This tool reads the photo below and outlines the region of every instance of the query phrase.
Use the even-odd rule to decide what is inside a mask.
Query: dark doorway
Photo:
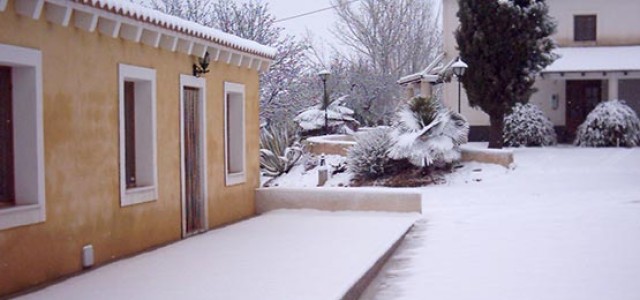
[[[199,90],[194,88],[184,87],[183,92],[183,100],[184,114],[183,118],[184,126],[183,136],[184,148],[184,197],[185,237],[205,230],[205,225],[204,184],[202,159],[204,154],[202,150],[202,112],[199,94]]]
[[[13,109],[12,94],[11,67],[0,66],[0,207],[7,205],[15,204],[14,151]]]
[[[578,126],[583,123],[587,116],[602,99],[602,80],[581,80],[577,81],[567,81],[566,90],[566,140],[571,143],[575,138],[575,136]]]

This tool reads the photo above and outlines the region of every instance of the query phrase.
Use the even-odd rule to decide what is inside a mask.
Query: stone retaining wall
[[[261,188],[256,191],[256,210],[258,214],[277,209],[313,209],[329,211],[376,211],[399,212],[416,212],[421,213],[422,209],[421,205],[422,201],[421,194],[417,191],[408,189],[354,188],[331,188],[327,187],[311,188],[285,188],[275,187],[273,188]]]

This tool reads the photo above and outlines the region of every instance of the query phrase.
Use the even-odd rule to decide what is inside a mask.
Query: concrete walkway
[[[353,287],[406,232],[420,215],[403,213],[343,212],[325,212],[306,210],[279,210],[204,234],[128,259],[113,263],[22,297],[21,299],[324,299],[337,299],[354,296]]]

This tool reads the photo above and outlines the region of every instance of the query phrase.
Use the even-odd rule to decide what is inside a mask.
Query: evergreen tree
[[[535,91],[532,87],[536,76],[539,72],[554,61],[555,57],[551,52],[555,45],[549,36],[555,32],[556,25],[548,13],[548,6],[544,0],[458,0],[459,6],[458,17],[461,25],[455,33],[461,58],[470,66],[461,79],[467,93],[470,105],[481,109],[489,115],[491,125],[489,143],[489,148],[503,148],[503,128],[504,116],[510,113],[515,103],[526,103],[531,95]]]

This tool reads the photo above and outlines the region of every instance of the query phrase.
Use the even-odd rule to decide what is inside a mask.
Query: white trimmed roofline
[[[179,51],[188,55],[203,56],[206,51],[215,52],[215,58],[231,56],[240,61],[256,61],[254,68],[259,71],[264,71],[268,69],[276,54],[276,49],[211,28],[132,3],[120,0],[14,0],[18,2],[24,1],[23,5],[16,9],[16,13],[38,19],[43,15],[47,15],[47,21],[63,26],[67,25],[72,14],[85,16],[84,23],[75,25],[89,32],[96,32],[115,38],[122,38],[153,47],[158,47],[172,52]],[[127,32],[122,32],[125,27]],[[54,9],[57,11],[47,12]],[[94,18],[87,19],[90,16]]]
[[[433,72],[438,71],[436,67],[441,63],[444,58],[445,54],[441,53],[422,71],[417,73],[405,76],[401,78],[396,83],[401,85],[422,81],[433,82],[437,82],[441,76],[440,72]],[[450,65],[451,63],[447,64]]]

